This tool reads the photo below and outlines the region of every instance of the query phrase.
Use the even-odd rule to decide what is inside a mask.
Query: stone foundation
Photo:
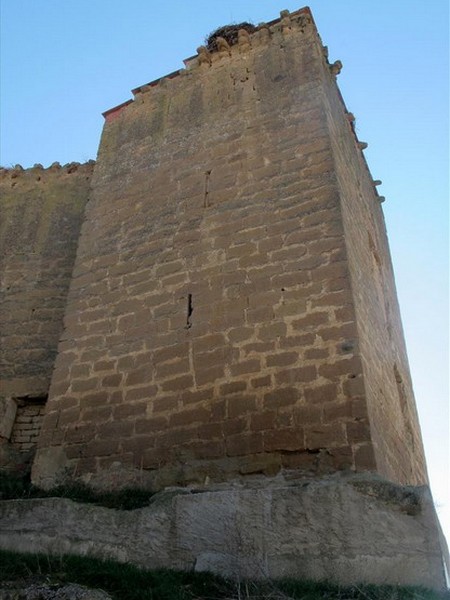
[[[428,488],[399,486],[374,477],[334,477],[319,480],[285,481],[279,478],[254,481],[251,487],[225,485],[201,489],[171,489],[154,496],[149,507],[127,512],[80,504],[60,498],[5,501],[0,504],[0,544],[3,549],[56,554],[67,553],[108,558],[140,565],[148,569],[169,568],[215,572],[227,577],[240,578],[291,577],[318,580],[325,579],[342,584],[360,583],[422,585],[437,590],[445,590],[444,552],[438,541],[441,535]]]

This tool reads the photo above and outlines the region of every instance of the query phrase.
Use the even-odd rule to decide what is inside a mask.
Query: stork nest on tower
[[[252,24],[247,22],[237,24],[229,25],[221,27],[212,32],[205,40],[207,49],[211,52],[218,51],[216,40],[219,37],[224,38],[228,43],[231,46],[237,43],[238,39],[238,30],[243,29],[252,34],[258,28]]]

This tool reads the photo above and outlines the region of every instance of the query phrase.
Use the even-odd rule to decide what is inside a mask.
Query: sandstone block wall
[[[334,79],[338,65],[330,66],[307,8],[240,37],[238,44],[211,54],[201,47],[197,56],[185,62],[188,69],[134,90],[134,100],[108,111],[93,180],[92,200],[87,207],[45,419],[33,473],[35,482],[48,487],[64,477],[81,477],[98,486],[149,485],[158,488],[166,485],[221,480],[289,469],[316,474],[343,469],[380,471],[395,480],[415,482],[402,441],[394,444],[385,459],[378,436],[387,420],[396,417],[392,398],[383,410],[376,408],[373,390],[384,374],[384,358],[376,358],[377,378],[370,374],[370,333],[363,321],[377,290],[370,283],[367,298],[358,269],[366,268],[365,255],[358,261],[351,211],[370,221],[371,213],[352,204],[371,202],[375,192],[366,184],[367,200],[346,193],[344,168],[357,170],[356,178],[370,179],[339,102]],[[340,147],[331,117],[334,110],[347,127],[348,151]],[[419,449],[413,457],[418,466],[423,459]],[[393,392],[390,378],[385,394]],[[397,369],[405,368],[399,357]]]
[[[13,428],[12,426],[10,440],[12,445],[20,452],[26,452],[36,448],[37,442],[41,427],[45,409],[45,402],[41,400],[37,401],[27,401],[22,399],[17,402],[17,408]]]
[[[20,397],[46,398],[63,324],[63,318],[81,224],[88,195],[93,164],[60,166],[56,164],[46,170],[39,166],[25,170],[19,167],[0,170],[0,207],[1,211],[0,230],[0,357],[0,409],[10,425],[0,434],[3,441],[10,439],[14,419]]]
[[[427,482],[427,475],[424,454],[405,345],[385,224],[381,205],[384,199],[379,196],[363,155],[364,143],[359,142],[354,133],[353,115],[347,113],[338,89],[331,79],[325,89],[325,102],[336,173],[341,199],[341,206],[349,269],[351,277],[359,344],[363,367],[365,393],[371,426],[371,435],[378,472],[387,478],[404,483],[420,485]]]

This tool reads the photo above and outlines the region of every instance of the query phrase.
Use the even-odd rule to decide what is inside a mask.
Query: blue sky
[[[338,82],[349,110],[356,115],[358,136],[370,144],[365,153],[374,179],[383,180],[379,192],[387,198],[384,206],[413,378],[434,496],[443,526],[450,538],[449,471],[448,306],[448,163],[449,157],[448,90],[448,1],[435,0],[425,3],[414,0],[309,0],[323,43],[329,46],[330,60],[340,59],[345,65]],[[229,0],[225,3],[197,0],[160,3],[147,0],[79,0],[70,3],[57,0],[1,0],[1,164],[5,166],[62,163],[95,159],[103,121],[102,112],[132,97],[129,90],[184,66],[181,60],[193,54],[206,35],[220,25],[247,20],[256,23],[276,19],[281,9],[295,10],[303,6],[299,1]]]

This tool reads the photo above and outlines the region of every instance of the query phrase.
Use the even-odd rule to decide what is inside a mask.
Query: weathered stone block
[[[237,456],[241,456],[258,453],[263,451],[263,438],[261,433],[257,432],[253,432],[251,433],[247,433],[235,435],[229,435],[226,440],[226,454],[231,457]]]

